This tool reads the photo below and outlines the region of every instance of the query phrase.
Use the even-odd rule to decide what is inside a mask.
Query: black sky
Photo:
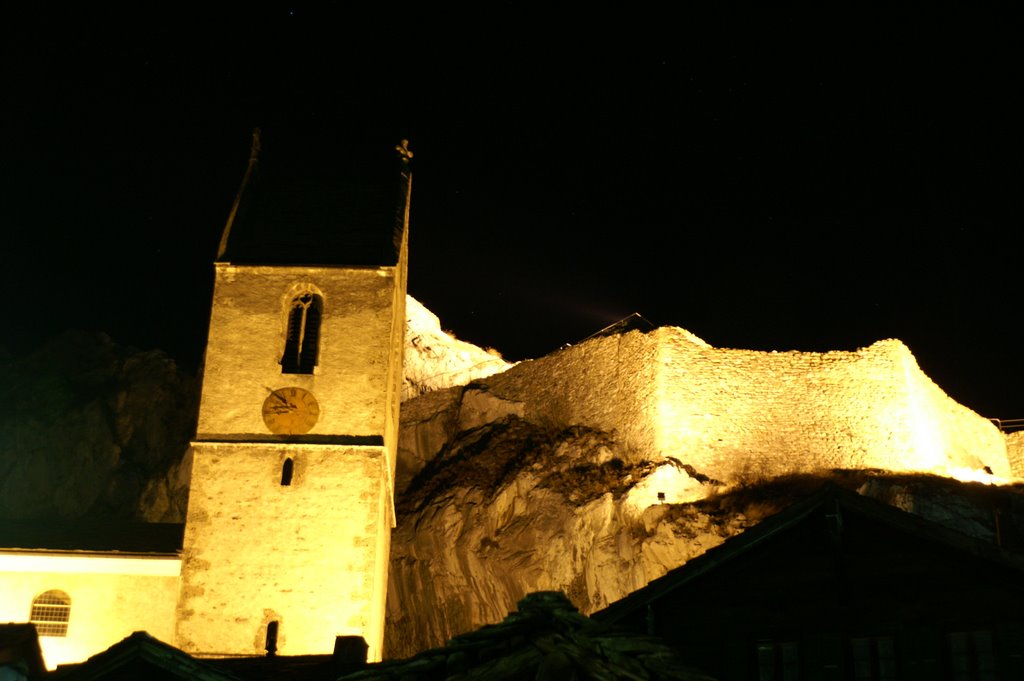
[[[10,307],[5,345],[19,353],[66,327],[94,328],[140,348],[160,347],[193,368],[203,347],[216,242],[244,169],[252,127],[338,128],[394,141],[407,136],[415,154],[409,289],[461,338],[500,349],[511,359],[535,357],[580,339],[636,310],[656,324],[681,325],[716,346],[785,350],[853,349],[890,336],[905,340],[927,373],[953,397],[987,416],[1024,417],[1019,325],[1022,157],[1019,28],[1004,17],[957,13],[840,17],[757,16],[727,19],[615,16],[543,20],[500,5],[488,16],[444,15],[359,18],[281,3],[236,18],[111,11],[7,17],[3,46],[2,181],[3,276]]]

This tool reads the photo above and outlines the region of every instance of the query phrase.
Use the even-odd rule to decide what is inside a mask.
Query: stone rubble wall
[[[1019,478],[1024,478],[1024,430],[1006,434],[1005,439],[1007,450],[1007,454],[1013,475]]]
[[[625,456],[639,460],[648,457],[656,440],[657,423],[652,417],[657,408],[657,368],[659,349],[656,337],[638,332],[595,338],[535,360],[523,362],[508,371],[476,383],[498,398],[523,405],[522,417],[531,422],[559,429],[574,425],[582,425],[611,433],[624,447]]]
[[[753,482],[792,472],[844,468],[874,468],[898,471],[927,471],[943,474],[962,473],[961,469],[982,470],[988,465],[996,475],[1008,477],[1009,470],[1002,438],[993,424],[950,399],[921,371],[908,348],[898,340],[885,340],[854,352],[766,352],[700,347],[688,342],[680,329],[668,327],[657,330],[661,351],[656,452],[694,466],[699,472],[721,480]]]
[[[556,429],[579,425],[605,431],[615,438],[628,462],[672,459],[711,479],[730,484],[757,481],[792,472],[861,468],[925,472],[984,480],[986,466],[994,476],[1009,478],[1012,474],[1004,438],[992,423],[951,399],[923,373],[908,348],[899,340],[883,340],[861,350],[826,352],[771,352],[713,348],[683,329],[663,327],[647,333],[637,331],[589,340],[458,388],[407,401],[403,405],[401,446],[408,471],[417,472],[458,433],[512,415]]]

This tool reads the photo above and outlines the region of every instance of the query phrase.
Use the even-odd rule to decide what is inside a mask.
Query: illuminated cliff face
[[[410,415],[402,440],[399,469],[415,470],[436,453],[453,432],[514,414],[532,422],[559,427],[582,425],[614,434],[632,460],[673,459],[692,468],[701,476],[726,484],[767,479],[781,474],[832,469],[874,469],[926,472],[963,479],[1001,480],[1012,476],[1004,437],[989,421],[952,400],[921,371],[906,345],[890,339],[853,352],[767,352],[714,348],[680,328],[663,327],[645,334],[635,331],[616,336],[596,338],[475,382],[471,391],[456,390],[407,402],[402,413]],[[453,424],[440,433],[436,419],[424,427],[419,412],[452,412]]]

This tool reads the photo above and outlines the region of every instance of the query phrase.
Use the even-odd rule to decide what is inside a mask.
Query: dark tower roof
[[[408,161],[411,157],[404,140],[398,146],[328,136],[286,132],[271,132],[261,137],[259,129],[254,134],[251,158],[225,229],[216,260],[238,264],[379,266],[397,264],[405,221],[411,178]]]

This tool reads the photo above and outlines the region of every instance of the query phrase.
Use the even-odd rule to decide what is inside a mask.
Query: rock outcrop
[[[385,654],[399,658],[442,643],[449,637],[497,621],[530,591],[564,591],[584,614],[600,609],[832,481],[988,541],[1019,542],[1024,504],[1016,491],[955,481],[950,475],[992,483],[1013,475],[1005,438],[991,423],[950,399],[921,371],[906,345],[889,339],[855,352],[773,353],[714,348],[681,329],[664,328],[602,336],[461,386],[438,389],[403,402],[397,478],[398,525],[393,536]]]
[[[0,368],[0,401],[9,406],[0,413],[0,518],[140,517],[149,520],[180,520],[183,516],[187,479],[181,472],[183,454],[194,431],[196,407],[196,383],[160,351],[141,351],[117,345],[103,334],[70,331],[20,359],[8,357]]]
[[[488,351],[470,343],[461,341],[442,329],[438,317],[411,296],[406,297],[406,326],[403,388],[402,395],[403,400],[428,392],[453,386],[464,385],[471,381],[505,371],[514,364],[505,361],[494,351]]]
[[[555,431],[512,415],[462,433],[421,470],[399,497],[398,526],[393,533],[385,650],[388,658],[404,657],[444,643],[450,637],[499,621],[525,593],[541,590],[563,591],[585,615],[602,608],[830,483],[839,484],[970,535],[1018,549],[1024,547],[1024,495],[1015,489],[919,474],[898,474],[879,471],[834,471],[784,476],[749,485],[721,486],[676,461],[648,460],[626,453],[611,434],[579,426]]]

